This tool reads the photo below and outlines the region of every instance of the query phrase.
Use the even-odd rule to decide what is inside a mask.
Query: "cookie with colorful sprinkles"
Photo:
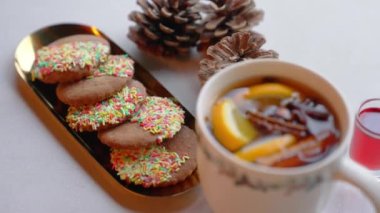
[[[182,108],[171,100],[172,99],[153,96],[148,96],[136,114],[131,118],[131,122],[123,124],[114,128],[101,131],[98,132],[98,137],[101,142],[111,147],[118,148],[145,146],[151,145],[156,142],[160,143],[167,139],[173,138],[176,133],[180,131],[181,127],[184,122],[184,112]]]
[[[108,128],[122,123],[128,119],[138,110],[141,103],[145,98],[146,94],[145,87],[139,82],[132,79],[121,91],[112,96],[108,99],[96,103],[91,105],[87,105],[76,107],[70,106],[66,118],[66,120],[71,128],[77,131],[94,131]]]
[[[197,138],[194,132],[185,125],[177,135],[165,143],[160,145],[156,144],[146,147],[139,147],[123,149],[119,149],[113,148],[111,151],[111,161],[113,169],[116,171],[119,177],[129,183],[142,186],[146,188],[151,187],[163,187],[173,185],[184,180],[193,173],[196,167],[196,162],[195,158],[196,154],[196,150]]]
[[[32,77],[32,80],[38,79],[45,83],[48,83],[52,84],[62,82],[69,82],[79,80],[89,75],[102,63],[106,62],[110,49],[110,47],[100,42],[94,41],[88,41],[84,42],[80,41],[74,41],[72,42],[56,45],[45,46],[37,50],[34,65],[31,73]]]
[[[127,83],[134,75],[133,60],[126,55],[110,55],[105,63],[100,65],[91,75],[86,78],[76,82],[62,83],[59,84],[56,89],[56,95],[62,102],[71,106],[78,106],[94,104],[108,98],[125,87]]]

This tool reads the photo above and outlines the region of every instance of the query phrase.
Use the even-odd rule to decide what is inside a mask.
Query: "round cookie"
[[[94,131],[103,129],[111,127],[119,124],[125,121],[131,117],[138,109],[141,103],[145,99],[146,93],[145,88],[140,82],[136,81],[132,81],[119,92],[112,96],[110,98],[94,104],[77,107],[70,106],[66,118],[66,120],[71,128],[77,131]]]
[[[128,81],[132,78],[134,73],[133,66],[133,61],[125,55],[113,55],[108,57],[108,60],[97,68],[92,75],[88,77],[77,82],[61,83],[57,86],[56,91],[57,96],[62,102],[71,106],[75,106],[90,105],[108,98],[117,92],[124,88]]]
[[[145,99],[137,113],[132,117],[130,123],[125,123],[112,129],[108,129],[103,131],[99,131],[98,136],[101,142],[111,147],[119,148],[123,148],[141,146],[148,146],[155,142],[160,143],[164,140],[172,137],[180,130],[182,125],[184,122],[184,112],[181,107],[176,104],[171,100],[167,98],[158,97],[154,96],[150,96]]]
[[[156,144],[148,147],[139,147],[124,149],[111,149],[111,161],[113,168],[117,173],[121,179],[131,183],[145,187],[163,187],[173,185],[184,180],[193,173],[196,167],[196,150],[197,138],[194,132],[185,125],[177,135],[160,146]]]
[[[68,105],[78,107],[84,105],[90,105],[108,98],[125,87],[128,81],[128,78],[123,78],[111,76],[103,76],[95,78],[81,80],[77,82],[67,83],[59,83],[56,89],[56,94],[59,100]]]
[[[89,42],[89,41],[93,42],[97,42],[107,46],[110,47],[110,46],[109,42],[106,39],[102,37],[89,34],[77,34],[75,35],[67,36],[56,40],[49,44],[48,46],[53,46],[62,45],[66,43],[75,42]],[[109,49],[110,51],[110,48]],[[108,53],[109,55],[109,52]]]
[[[109,51],[109,46],[105,45],[100,42],[89,41],[85,42],[79,41],[75,41],[58,45],[51,45],[40,48],[36,53],[36,58],[32,72],[32,81],[36,78],[45,83],[52,83],[76,81],[91,74],[94,69],[98,67],[98,65],[106,61]]]
[[[101,142],[113,148],[129,148],[145,146],[152,144],[156,141],[157,137],[141,128],[138,123],[132,123],[129,122],[122,124],[113,128],[104,130],[98,132],[98,137]]]

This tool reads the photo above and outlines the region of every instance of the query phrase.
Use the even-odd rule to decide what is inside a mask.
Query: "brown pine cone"
[[[237,32],[231,36],[227,36],[213,46],[210,46],[207,50],[207,54],[205,58],[200,61],[200,65],[199,78],[202,84],[206,82],[211,76],[220,70],[234,63],[249,59],[260,58],[278,58],[278,53],[272,50],[265,50],[261,49],[262,45],[266,42],[263,36],[257,33],[253,32]]]
[[[209,4],[202,4],[199,9],[207,14],[205,20],[202,25],[202,31],[200,39],[198,43],[198,50],[204,52],[211,45],[213,45],[225,36],[229,36],[236,32],[250,31],[252,27],[258,24],[262,19],[264,14],[262,10],[258,10],[255,8],[255,4],[253,0],[210,0]]]
[[[136,22],[136,26],[131,27],[128,36],[134,42],[142,49],[150,52],[156,55],[170,56],[183,55],[187,55],[191,48],[195,46],[199,38],[199,27],[196,22],[201,19],[199,12],[197,12],[194,6],[198,3],[198,0],[137,0],[138,5],[140,5],[144,12],[133,11],[129,16],[129,19]]]

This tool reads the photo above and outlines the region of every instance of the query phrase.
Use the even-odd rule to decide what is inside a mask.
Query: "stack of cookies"
[[[183,125],[185,116],[183,109],[169,98],[153,96],[148,96],[144,85],[138,81],[133,79],[134,73],[133,60],[125,55],[110,55],[110,45],[105,39],[88,35],[77,35],[60,39],[38,50],[31,79],[38,79],[44,83],[57,84],[56,93],[58,99],[69,106],[66,118],[69,126],[74,130],[80,132],[86,131],[91,132],[97,131],[99,140],[111,148],[110,161],[120,178],[126,182],[145,187],[160,187],[172,185],[184,180],[193,173],[196,167],[195,157],[196,135],[191,129]]]

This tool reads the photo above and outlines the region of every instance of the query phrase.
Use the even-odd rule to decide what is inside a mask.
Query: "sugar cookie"
[[[101,142],[109,146],[118,148],[140,146],[148,146],[155,142],[160,143],[164,140],[172,137],[180,130],[182,125],[184,122],[184,112],[181,107],[176,104],[170,99],[160,97],[153,96],[145,98],[147,99],[142,102],[141,106],[137,113],[131,118],[131,122],[123,124],[114,128],[98,132],[98,137]]]
[[[111,149],[111,162],[113,167],[121,179],[131,183],[145,187],[161,187],[173,185],[184,180],[193,173],[196,167],[196,150],[197,138],[194,132],[185,125],[178,134],[173,138],[161,145],[156,144],[148,147],[140,147],[121,149]]]
[[[138,110],[139,106],[144,99],[146,95],[145,89],[142,84],[136,81],[131,81],[130,85],[123,88],[121,91],[107,99],[92,105],[86,105],[78,107],[69,106],[67,117],[66,115],[66,120],[71,128],[77,131],[94,131],[111,127],[120,124],[128,119]]]
[[[109,51],[109,47],[99,42],[87,41],[89,42],[80,42],[72,42],[59,45],[45,46],[38,50],[37,49],[36,58],[32,71],[32,80],[37,78],[45,83],[52,83],[76,81],[91,74],[94,69],[98,67],[100,63],[104,63],[106,61]]]

